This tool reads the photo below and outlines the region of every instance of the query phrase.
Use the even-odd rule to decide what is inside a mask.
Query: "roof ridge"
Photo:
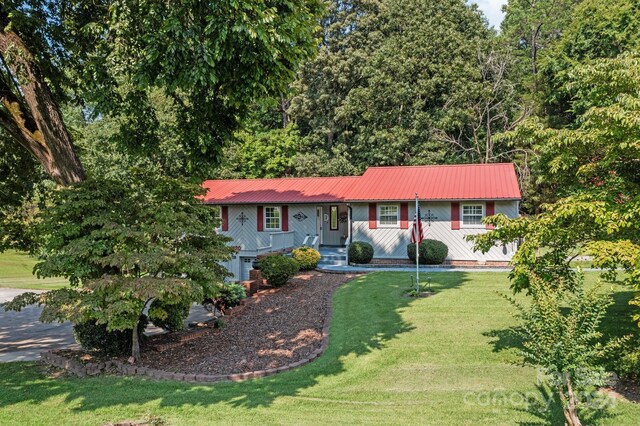
[[[402,168],[433,168],[456,167],[461,167],[484,166],[509,165],[515,164],[511,162],[502,162],[500,163],[478,163],[456,164],[445,164],[437,165],[439,164],[423,165],[413,165],[391,166],[371,166],[367,168],[367,170],[374,169],[379,169]]]
[[[331,176],[309,177],[290,177],[268,178],[248,178],[226,179],[207,179],[203,182],[215,181],[216,182],[228,182],[241,181],[245,182],[249,181],[253,182],[258,181],[263,181],[286,180],[293,180],[316,179],[343,179],[360,178],[363,176],[359,175],[360,176]]]

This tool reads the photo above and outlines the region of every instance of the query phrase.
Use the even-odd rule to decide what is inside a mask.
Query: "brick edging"
[[[46,351],[41,353],[41,360],[45,363],[65,370],[79,377],[92,376],[113,371],[123,375],[129,375],[145,376],[153,378],[196,383],[210,383],[222,381],[241,381],[268,376],[293,369],[310,363],[324,353],[328,346],[330,325],[332,314],[332,299],[335,292],[344,283],[332,290],[325,298],[325,308],[326,314],[322,329],[322,339],[320,347],[311,352],[308,357],[277,368],[240,373],[221,375],[193,374],[177,373],[133,365],[117,360],[95,363],[83,363],[73,358],[66,357],[57,350]],[[265,295],[274,293],[279,289],[270,289],[258,292],[252,298],[252,303],[256,303]]]

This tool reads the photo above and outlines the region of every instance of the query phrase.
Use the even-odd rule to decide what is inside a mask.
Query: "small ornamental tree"
[[[120,180],[89,179],[83,183],[60,190],[52,196],[51,206],[40,214],[37,227],[42,239],[38,250],[40,261],[34,268],[39,277],[64,277],[69,279],[72,287],[40,294],[26,293],[6,305],[7,309],[18,310],[29,304],[44,305],[41,321],[46,322],[69,320],[75,324],[90,321],[106,325],[108,330],[136,330],[140,316],[145,308],[157,299],[154,315],[161,318],[169,315],[161,306],[183,305],[215,297],[228,273],[218,262],[230,258],[231,250],[226,244],[230,239],[216,234],[217,219],[213,210],[201,202],[202,188],[184,179],[173,179],[134,170],[128,177]],[[140,355],[138,333],[132,333],[132,357],[137,360]]]
[[[585,292],[582,277],[578,277],[571,290],[560,288],[532,274],[529,280],[529,291],[532,297],[531,304],[521,304],[511,297],[505,296],[518,310],[518,316],[521,320],[521,327],[517,330],[523,339],[523,348],[521,352],[526,362],[532,365],[541,367],[562,403],[566,424],[573,426],[581,425],[579,414],[581,408],[590,408],[581,404],[585,401],[593,401],[595,389],[606,384],[608,377],[602,366],[603,357],[608,351],[621,344],[623,339],[612,340],[603,345],[599,325],[612,301],[610,297],[601,293],[601,289],[597,286]]]

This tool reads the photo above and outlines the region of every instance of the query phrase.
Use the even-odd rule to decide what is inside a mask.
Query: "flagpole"
[[[416,240],[415,246],[416,252],[416,291],[418,292],[420,291],[419,280],[419,249],[420,239],[418,235],[420,233],[419,222],[420,221],[419,214],[420,214],[419,209],[419,199],[417,191],[416,193],[416,197],[415,218],[414,225],[416,233]]]

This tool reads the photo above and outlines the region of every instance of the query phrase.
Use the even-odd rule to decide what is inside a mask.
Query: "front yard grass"
[[[102,377],[85,379],[48,377],[36,363],[12,363],[0,365],[0,424],[83,424],[96,425],[125,420],[160,419],[171,425],[214,424],[434,424],[443,425],[564,424],[561,411],[556,398],[549,398],[548,410],[539,410],[523,402],[530,398],[546,404],[545,387],[536,387],[536,369],[519,365],[520,358],[514,345],[518,342],[508,330],[515,324],[509,303],[495,293],[508,290],[507,273],[431,273],[432,285],[438,293],[433,298],[413,299],[402,296],[410,284],[411,273],[379,272],[356,279],[344,285],[335,293],[329,348],[318,360],[304,367],[274,376],[245,382],[201,385],[118,377]],[[607,329],[619,333],[634,330],[627,303],[633,293],[631,288],[612,284],[616,299],[614,322],[606,324]],[[640,405],[619,401],[608,414],[588,423],[607,425],[636,425],[640,414]],[[588,274],[588,280],[595,281],[597,274]]]
[[[10,250],[0,254],[0,288],[15,288],[24,289],[47,290],[60,288],[68,285],[68,280],[61,278],[55,278],[39,279],[32,274],[33,268],[37,260],[24,253]]]

